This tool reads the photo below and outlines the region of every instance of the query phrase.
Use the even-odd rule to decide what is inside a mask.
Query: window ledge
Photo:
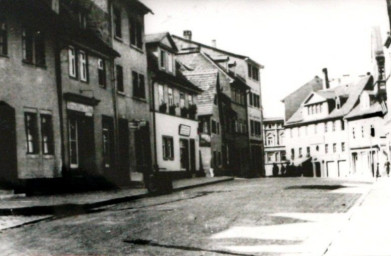
[[[143,102],[147,103],[147,100],[144,98],[139,97],[135,96],[133,96],[132,99]]]
[[[39,158],[39,154],[37,153],[26,153],[27,158],[35,159]]]
[[[43,157],[45,159],[53,159],[54,157],[54,155],[52,154],[44,154]]]
[[[139,48],[136,46],[130,43],[129,45],[130,47],[131,48],[141,53],[141,54],[145,54],[144,53],[143,49]]]
[[[123,39],[115,35],[114,34],[114,38],[115,40],[120,42],[123,43]]]

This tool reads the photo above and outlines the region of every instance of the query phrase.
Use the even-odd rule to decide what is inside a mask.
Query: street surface
[[[361,196],[371,188],[371,183],[324,179],[304,178],[268,178],[266,179],[238,180],[186,190],[163,196],[147,198],[100,208],[94,212],[75,216],[47,218],[39,222],[0,231],[0,255],[182,255],[322,255],[349,216],[349,210]]]

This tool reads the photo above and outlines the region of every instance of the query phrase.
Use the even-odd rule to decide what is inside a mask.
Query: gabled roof
[[[164,41],[166,39],[167,39],[169,44],[170,44],[170,49],[171,47],[174,51],[178,51],[178,49],[172,37],[169,32],[163,32],[161,33],[149,34],[145,36],[146,44],[157,44],[167,46]]]
[[[174,63],[176,64],[175,66],[176,70],[175,71],[175,75],[170,74],[164,71],[161,71],[158,66],[158,61],[157,57],[153,54],[149,52],[147,56],[148,60],[148,70],[154,72],[154,79],[165,82],[173,84],[174,86],[179,87],[185,90],[194,92],[198,94],[202,92],[202,89],[195,85],[184,76],[181,70],[181,64],[178,62]]]
[[[176,36],[177,35],[172,35],[173,38],[189,43],[197,45],[198,47],[202,47],[214,50],[214,51],[219,52],[223,54],[245,60],[246,61],[248,61],[256,65],[260,68],[264,68],[264,66],[258,63],[249,57],[247,56],[237,54],[227,51],[214,47],[197,42],[192,40],[188,40],[182,37]]]
[[[307,87],[312,87],[311,91],[315,90],[314,89],[318,91],[323,86],[322,83],[322,79],[317,76],[316,76],[308,82],[303,85],[294,91],[292,92],[281,100],[283,102],[288,98],[296,93],[297,93],[303,90]],[[320,87],[318,88],[313,88],[315,87]],[[306,97],[308,95],[307,93]]]
[[[345,103],[338,110],[337,108],[333,109],[329,115],[320,118],[307,120],[303,120],[302,111],[303,113],[304,109],[303,103],[300,107],[285,124],[286,126],[305,123],[310,123],[318,121],[339,118],[341,118],[348,114],[356,105],[359,99],[360,95],[363,91],[367,85],[373,83],[373,76],[368,76],[363,78],[362,78],[357,82],[349,85],[349,91],[348,97]],[[335,88],[329,89],[335,91],[340,89]],[[329,90],[323,90],[324,92]],[[318,91],[318,93],[322,91]],[[345,86],[347,85],[342,85]]]

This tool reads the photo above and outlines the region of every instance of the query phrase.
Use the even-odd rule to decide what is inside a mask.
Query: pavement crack
[[[136,239],[134,240],[124,240],[124,242],[134,244],[134,245],[151,246],[164,248],[171,249],[184,250],[186,251],[203,252],[217,253],[226,255],[245,256],[250,256],[254,254],[244,254],[232,252],[224,250],[214,250],[201,248],[197,247],[183,246],[178,245],[162,244],[149,240],[140,239]]]

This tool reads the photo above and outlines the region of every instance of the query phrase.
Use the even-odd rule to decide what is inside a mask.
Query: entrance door
[[[8,105],[1,101],[0,106],[0,180],[13,181],[17,179],[17,161],[16,138],[15,111],[12,107]]]
[[[149,172],[151,169],[151,152],[150,137],[148,125],[146,125],[135,131],[135,137],[136,159],[137,167],[137,171],[145,174]]]
[[[129,135],[128,120],[124,119],[119,119],[119,172],[116,178],[117,182],[123,183],[127,183],[129,181],[130,173],[130,164],[129,157],[130,159],[129,150]]]
[[[195,141],[194,139],[190,139],[190,170],[193,172],[197,171],[196,170],[196,152]]]
[[[85,116],[84,113],[80,113],[71,111],[73,112],[69,112],[68,128],[69,136],[68,140],[69,142],[70,168],[73,175],[82,175],[82,176],[95,174],[95,152],[94,133],[93,118]]]
[[[184,139],[180,139],[180,159],[181,167],[182,169],[186,169],[186,171],[189,171],[189,144],[188,140]]]
[[[315,162],[315,173],[316,177],[321,177],[321,166],[319,162]]]

